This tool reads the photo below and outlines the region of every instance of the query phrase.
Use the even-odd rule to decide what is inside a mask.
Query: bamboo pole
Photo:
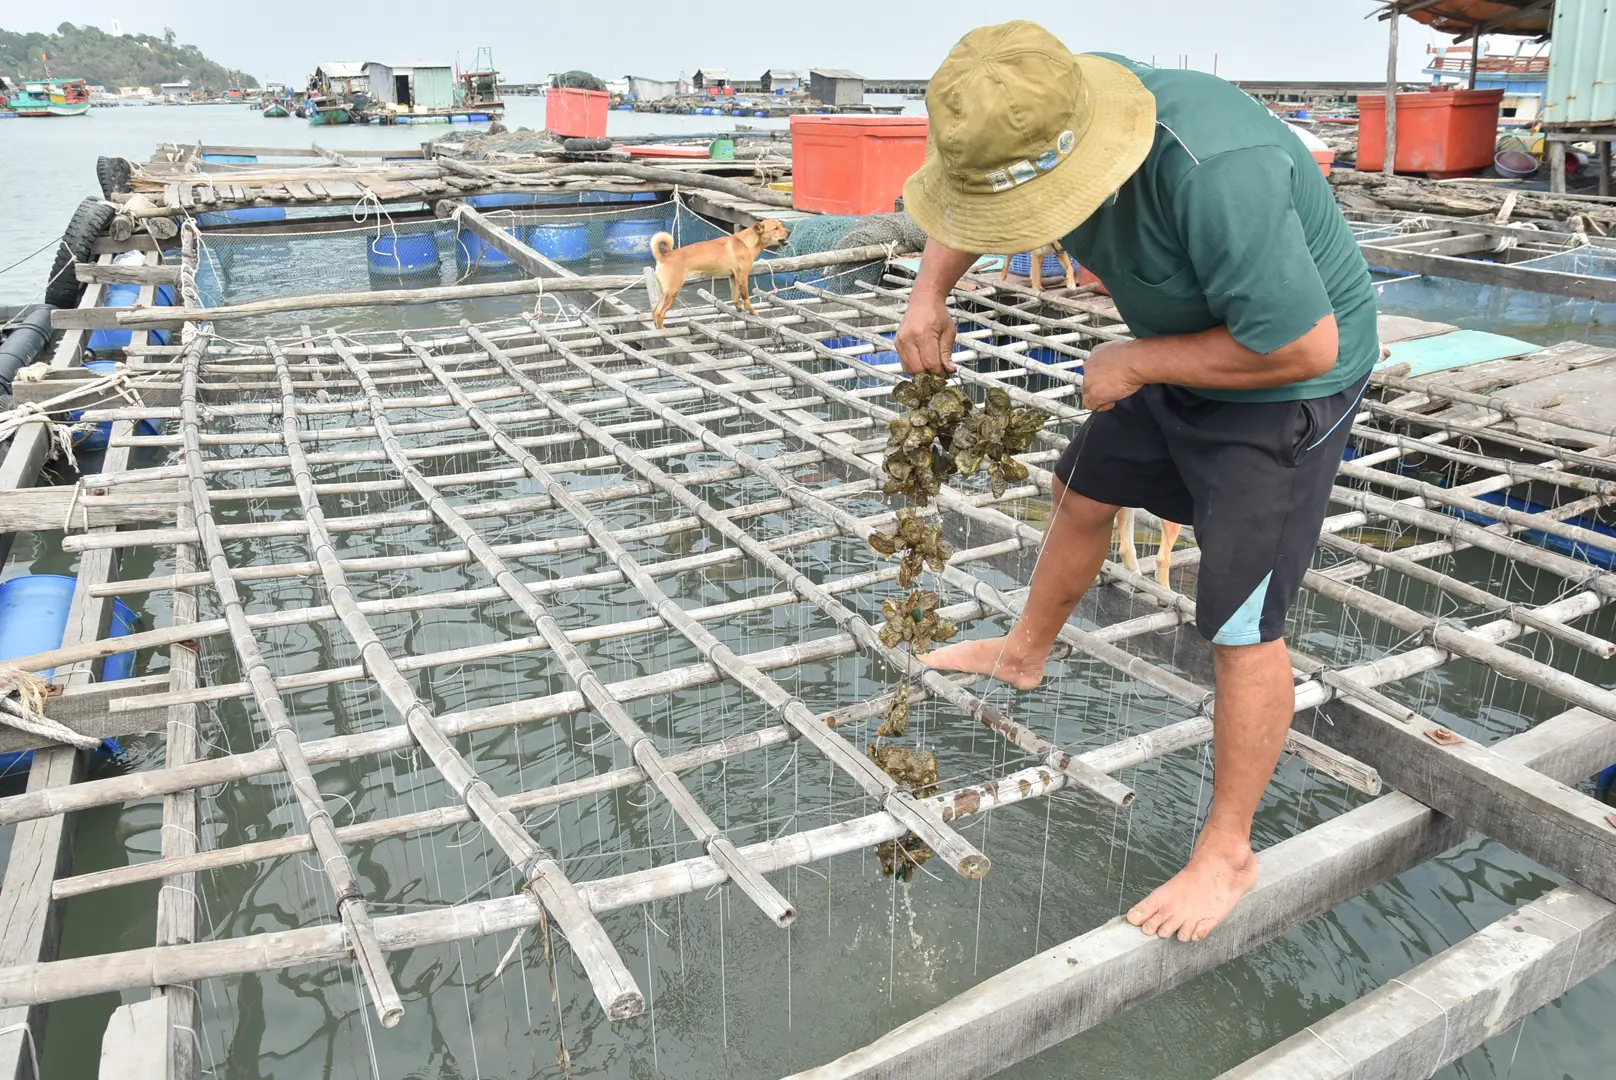
[[[568,508],[630,580],[641,595],[703,654],[703,658],[726,672],[737,683],[775,709],[803,735],[897,817],[964,878],[979,878],[989,870],[989,860],[939,819],[924,812],[917,801],[868,758],[857,753],[812,714],[802,702],[738,656],[687,614],[648,577],[597,516],[575,500]],[[821,587],[774,554],[636,451],[615,439],[510,366],[506,371],[535,398],[672,498],[785,580],[795,591],[835,618],[840,628],[862,641],[877,642],[876,634],[856,614],[829,596]],[[525,450],[508,443],[505,452],[523,462],[533,476],[562,499],[568,497],[545,468]],[[442,381],[457,391],[448,375],[423,349],[417,352]],[[497,344],[485,337],[478,342],[493,360],[508,365]],[[480,409],[471,406],[497,440],[505,437]],[[947,694],[956,688],[928,684],[935,693]],[[468,328],[475,340],[479,331]]]
[[[246,619],[243,602],[228,572],[229,563],[213,519],[206,478],[200,467],[203,456],[199,442],[200,414],[196,399],[197,374],[209,337],[203,333],[193,340],[185,355],[182,431],[187,439],[185,458],[189,471],[190,498],[197,524],[197,539],[210,570],[236,655],[254,690],[255,701],[271,732],[271,740],[285,770],[334,894],[340,919],[352,943],[362,976],[372,993],[373,1004],[384,1027],[396,1026],[405,1012],[378,945],[370,915],[354,873],[334,833],[334,825],[305,758],[294,727]]]

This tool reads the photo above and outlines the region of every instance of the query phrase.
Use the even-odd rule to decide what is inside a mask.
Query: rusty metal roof
[[[1553,16],[1553,0],[1387,0],[1378,16],[1384,20],[1394,10],[1443,33],[1466,37],[1478,29],[1483,33],[1510,34],[1540,38],[1549,37]]]

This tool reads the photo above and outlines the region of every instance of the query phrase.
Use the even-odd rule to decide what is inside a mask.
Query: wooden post
[[[1396,134],[1397,59],[1400,13],[1394,8],[1389,19],[1389,32],[1386,87],[1385,92],[1385,155],[1382,171],[1387,177],[1395,174]]]
[[[1551,194],[1563,194],[1566,190],[1566,164],[1565,159],[1568,143],[1553,133],[1547,133],[1545,137],[1545,153],[1549,159],[1550,171],[1549,190]]]
[[[1468,89],[1472,90],[1476,89],[1480,55],[1480,49],[1482,34],[1479,24],[1473,32],[1472,39],[1471,59],[1469,68]]]
[[[1601,137],[1596,140],[1598,159],[1598,195],[1602,197],[1608,197],[1610,193],[1611,177],[1611,137]]]

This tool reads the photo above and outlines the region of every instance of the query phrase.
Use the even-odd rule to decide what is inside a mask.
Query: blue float
[[[571,263],[585,261],[589,255],[589,226],[585,223],[553,223],[528,227],[526,234],[526,243],[541,254],[560,263]]]
[[[113,421],[101,421],[94,430],[76,432],[72,435],[74,448],[89,451],[103,450],[108,446]],[[113,374],[119,364],[113,360],[88,360],[83,363],[83,368],[98,375]],[[143,419],[135,423],[135,434],[153,436],[161,433],[161,428],[153,420]],[[82,410],[68,413],[68,421],[76,421],[82,414]]]
[[[0,663],[61,647],[76,582],[72,576],[35,574],[13,578],[0,584]],[[109,637],[123,637],[133,632],[136,625],[136,614],[120,600],[114,598]],[[134,673],[134,653],[123,653],[105,659],[101,681],[114,681],[128,678]],[[8,771],[31,762],[32,750],[0,755],[0,771]],[[113,754],[120,752],[117,743],[109,739],[103,741],[101,750]],[[36,673],[47,680],[52,673],[51,669]]]
[[[529,206],[541,201],[553,201],[566,197],[548,193],[497,193],[467,196],[465,202],[475,208],[492,208],[518,206]]]
[[[1612,765],[1603,770],[1597,777],[1596,786],[1596,796],[1607,805],[1616,805],[1616,765]]]
[[[437,276],[439,271],[439,255],[437,239],[435,233],[384,234],[370,241],[368,249],[369,266],[372,272],[392,276]]]
[[[224,164],[257,164],[259,160],[256,155],[244,155],[209,153],[204,153],[201,158],[205,162]]]
[[[658,218],[609,221],[604,228],[604,251],[608,256],[622,258],[649,258],[651,254],[651,240],[657,233],[668,231],[667,220]]]
[[[213,226],[231,224],[282,221],[286,219],[286,211],[284,207],[246,207],[237,209],[221,211],[208,211],[198,214],[197,219],[202,226]]]
[[[457,234],[456,245],[456,255],[457,265],[463,269],[488,269],[509,267],[512,263],[508,256],[486,242],[482,237],[468,231],[462,231]]]
[[[122,351],[129,346],[133,331],[126,329],[100,329],[92,332],[86,347],[92,354],[99,355]],[[131,308],[137,303],[141,286],[130,283],[118,283],[105,286],[102,306],[108,308]],[[175,302],[175,289],[169,285],[159,285],[154,292],[154,306],[173,306]],[[171,339],[167,330],[150,331],[150,341],[155,344],[167,345]]]

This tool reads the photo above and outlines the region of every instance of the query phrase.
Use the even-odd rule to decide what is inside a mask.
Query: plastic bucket
[[[368,247],[369,266],[372,272],[394,276],[437,276],[439,269],[438,239],[434,233],[418,233],[394,234],[388,233],[370,240]]]
[[[586,260],[589,256],[589,226],[585,223],[554,223],[528,227],[525,240],[534,250],[559,263],[573,263]]]
[[[1031,258],[1030,254],[1025,252],[1011,256],[1009,267],[1011,274],[1030,278],[1030,270]],[[1058,258],[1053,255],[1047,255],[1042,259],[1041,274],[1043,279],[1063,276],[1063,271]]]
[[[102,450],[108,446],[113,421],[102,421],[94,430],[74,433],[73,442],[75,448],[89,451]],[[98,375],[113,374],[118,366],[118,362],[113,360],[88,360],[83,363],[83,368]],[[152,420],[142,419],[135,424],[135,433],[141,435],[156,435],[161,433],[161,427]],[[68,413],[69,421],[75,420],[83,414],[81,410]]]
[[[16,577],[0,584],[0,663],[61,647],[76,581],[72,576],[39,574]],[[125,636],[135,631],[136,614],[120,600],[114,599],[109,637]],[[113,681],[128,678],[134,673],[134,653],[123,653],[107,658],[104,663],[102,681]],[[15,753],[0,754],[0,770],[8,770],[32,761],[32,750]],[[116,754],[120,747],[111,739],[103,741],[102,750]],[[36,673],[48,679],[53,668]]]
[[[456,237],[456,264],[463,269],[481,269],[506,268],[512,264],[508,256],[486,242],[482,237],[468,231],[461,231]]]
[[[668,221],[660,219],[623,220],[607,222],[604,232],[604,251],[609,256],[623,258],[649,258],[651,254],[651,240],[657,233],[667,231]]]
[[[1494,158],[1494,168],[1500,176],[1518,179],[1528,177],[1537,171],[1539,164],[1538,160],[1531,154],[1521,150],[1502,150]]]

